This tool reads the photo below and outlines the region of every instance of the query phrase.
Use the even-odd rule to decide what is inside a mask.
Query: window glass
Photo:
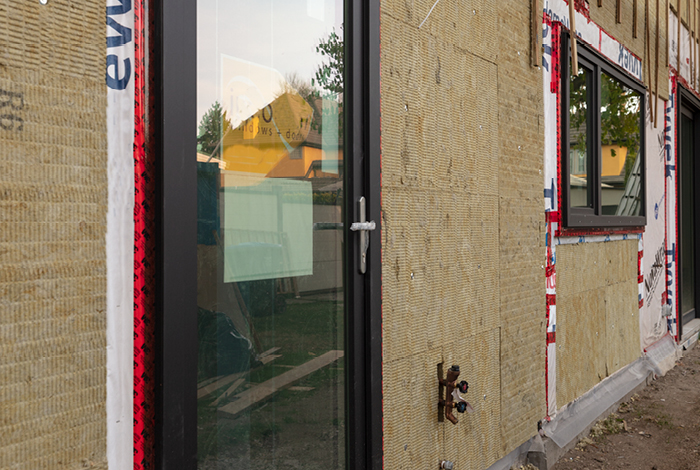
[[[640,149],[640,108],[641,98],[638,93],[603,72],[601,78],[600,120],[601,124],[601,166],[600,170],[602,214],[624,216],[639,215],[641,206],[638,202],[641,192],[641,161],[638,157]]]
[[[344,5],[342,0],[262,0],[254,2],[235,0],[197,0],[197,155],[198,197],[198,332],[197,436],[199,469],[345,469],[345,312],[343,208],[344,180],[343,109]]]
[[[569,152],[570,164],[569,168],[570,202],[571,207],[592,207],[592,191],[588,179],[590,161],[588,145],[589,139],[588,135],[590,118],[589,93],[589,88],[588,84],[590,72],[583,67],[580,67],[577,75],[571,77],[569,104],[570,128],[570,145]]]

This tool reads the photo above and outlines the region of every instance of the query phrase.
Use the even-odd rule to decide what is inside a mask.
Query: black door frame
[[[683,282],[681,249],[683,249],[680,238],[682,231],[683,219],[682,221],[681,175],[684,170],[681,158],[682,153],[681,122],[684,108],[693,114],[694,136],[700,137],[700,100],[691,92],[679,84],[676,121],[677,137],[676,180],[676,219],[677,223],[676,238],[677,287],[677,317],[678,340],[682,340],[683,334],[684,315],[681,310],[682,300],[682,288]],[[700,290],[700,245],[696,237],[700,233],[700,191],[695,190],[693,195],[694,211],[694,226],[696,236],[694,255],[694,261],[696,273],[695,287],[696,295]],[[695,140],[693,157],[695,164],[693,170],[693,181],[700,181],[700,139]],[[696,308],[694,317],[698,317],[698,309]]]
[[[196,67],[196,0],[154,0],[153,5],[156,17],[156,56],[150,60],[156,72],[157,143],[159,204],[157,270],[157,316],[156,424],[156,469],[196,469],[197,292],[196,225],[197,210],[196,153]],[[383,464],[382,412],[381,266],[380,145],[379,0],[346,0],[345,13],[345,101],[346,105],[345,134],[345,213],[347,222],[360,220],[356,201],[363,195],[367,201],[367,219],[377,222],[377,229],[369,233],[368,268],[365,274],[359,274],[359,235],[344,227],[346,243],[345,304],[347,310],[346,347],[347,359],[347,449],[348,469],[380,470]]]

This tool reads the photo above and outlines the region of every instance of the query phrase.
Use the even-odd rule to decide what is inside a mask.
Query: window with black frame
[[[645,94],[643,86],[623,71],[584,45],[578,48],[578,74],[571,73],[571,60],[568,34],[563,42],[562,61],[562,181],[564,221],[565,228],[605,229],[639,227],[645,225],[644,200],[645,189],[644,166],[644,124]]]

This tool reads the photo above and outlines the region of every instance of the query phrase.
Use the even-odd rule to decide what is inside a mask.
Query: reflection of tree
[[[326,40],[322,40],[316,47],[316,51],[322,55],[328,58],[328,63],[323,63],[318,69],[315,74],[316,80],[322,88],[333,94],[342,95],[344,88],[344,38],[335,33],[335,28],[330,34]],[[342,32],[343,26],[340,27]]]
[[[220,143],[222,138],[231,128],[231,122],[217,100],[203,116],[199,124],[197,142],[199,152],[213,157],[215,153],[220,153],[221,148]]]
[[[627,148],[627,157],[625,163],[625,183],[628,178],[639,150],[640,140],[640,98],[638,93],[620,83],[604,73],[601,73],[601,106],[600,110],[601,130],[601,145],[616,145]],[[572,130],[576,129],[585,131],[587,123],[587,96],[586,76],[589,72],[582,70],[577,77],[573,77],[570,89],[570,120]],[[583,152],[586,148],[586,132],[576,132],[577,136],[572,135],[571,147]],[[616,151],[611,150],[613,157]]]
[[[627,148],[627,157],[625,163],[625,184],[631,171],[639,150],[640,140],[640,99],[638,94],[602,72],[601,77],[601,140],[603,145],[617,145]]]
[[[330,100],[338,102],[338,106],[330,106],[320,110],[319,117],[323,113],[327,114],[326,119],[329,119],[328,113],[338,113],[338,132],[337,139],[342,139],[344,124],[344,120],[342,103],[344,88],[344,46],[343,25],[340,26],[341,32],[339,36],[334,29],[325,40],[322,39],[316,47],[316,51],[329,60],[323,62],[319,67],[315,73],[315,82],[312,78],[312,85],[316,82],[327,92],[321,97],[325,100]],[[320,100],[314,103],[314,109],[318,112],[317,105]],[[322,132],[321,126],[316,123],[319,132]]]
[[[310,102],[312,98],[318,96],[318,92],[311,83],[303,79],[298,73],[294,72],[285,74],[284,79],[279,85],[281,87],[275,96],[278,97],[283,95],[283,94],[292,92],[298,94],[308,102]]]

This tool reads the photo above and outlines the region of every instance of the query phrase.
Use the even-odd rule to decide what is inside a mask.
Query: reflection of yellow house
[[[333,153],[331,157],[321,148],[321,137],[318,132],[312,130],[304,143],[290,154],[281,159],[278,163],[267,175],[269,177],[338,177],[338,173],[325,173],[322,166],[313,164],[316,162],[322,162],[328,158],[336,158],[339,160],[338,165],[342,165],[343,156],[342,143]]]
[[[601,176],[605,177],[608,176],[619,176],[623,175],[624,167],[628,151],[627,147],[623,147],[618,145],[602,145],[601,149],[602,151],[602,169]],[[587,173],[577,173],[573,175],[580,178],[585,178]]]
[[[230,131],[223,138],[223,156],[224,168],[222,185],[241,184],[240,175],[247,175],[255,179],[263,177],[285,178],[302,177],[338,177],[337,173],[323,173],[323,166],[313,163],[334,160],[342,161],[342,141],[331,148],[324,148],[321,135],[313,126],[313,109],[301,96],[294,92],[288,92],[279,96],[275,100]]]
[[[239,172],[266,175],[286,156],[305,141],[311,128],[311,123],[313,116],[313,109],[301,96],[293,92],[288,92],[279,96],[273,101],[224,135],[222,144],[223,154],[222,158],[226,163],[227,170]]]
[[[618,145],[602,145],[602,176],[617,176],[622,174],[628,151],[627,147],[622,147]]]

